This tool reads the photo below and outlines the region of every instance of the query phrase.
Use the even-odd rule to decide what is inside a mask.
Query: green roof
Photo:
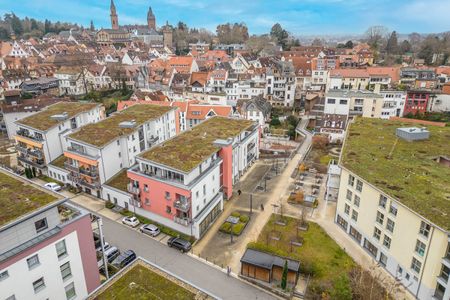
[[[212,117],[204,122],[153,148],[139,155],[142,158],[185,172],[189,172],[207,158],[219,150],[219,146],[214,145],[214,141],[218,139],[225,140],[236,136],[243,131],[248,129],[255,123],[248,120],[241,120],[222,117]]]
[[[129,178],[127,176],[127,169],[122,169],[121,171],[114,176],[107,182],[105,184],[111,187],[127,192],[127,186],[129,182]]]
[[[0,226],[4,225],[22,216],[58,200],[58,198],[48,193],[36,188],[31,184],[28,183],[4,172],[0,171]]]
[[[64,169],[64,164],[67,158],[63,155],[61,155],[50,163],[51,165]]]
[[[443,156],[450,157],[450,127],[427,126],[431,137],[427,140],[409,142],[396,137],[396,128],[411,126],[411,123],[373,119],[359,118],[350,125],[340,163],[346,168],[369,182],[387,194],[393,197],[411,209],[445,230],[450,230],[450,168],[436,161],[436,157]]]
[[[92,123],[82,127],[77,131],[69,135],[69,138],[83,142],[97,147],[101,147],[121,136],[130,134],[135,131],[137,127],[150,120],[157,119],[174,108],[170,107],[146,104],[136,104],[109,117],[97,123]],[[131,128],[125,128],[120,126],[120,123],[133,121],[137,122],[135,126]]]
[[[45,131],[61,123],[61,121],[51,118],[54,115],[59,115],[65,113],[68,115],[68,119],[72,118],[80,113],[89,111],[100,104],[93,103],[70,102],[60,102],[49,106],[43,110],[30,116],[17,121],[19,123],[27,126],[41,131]]]
[[[153,299],[178,299],[183,300],[192,299],[212,299],[201,292],[189,285],[150,265],[145,263],[138,258],[132,265],[118,274],[97,291],[87,298],[99,300],[106,299],[124,300]]]

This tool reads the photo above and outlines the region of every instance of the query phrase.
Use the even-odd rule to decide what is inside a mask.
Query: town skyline
[[[161,26],[167,21],[174,26],[180,21],[186,23],[189,27],[202,28],[215,32],[216,26],[225,23],[245,23],[249,29],[250,34],[261,34],[268,33],[273,24],[279,23],[294,36],[331,36],[362,35],[369,26],[382,25],[403,34],[417,32],[421,34],[438,33],[447,31],[450,27],[450,20],[444,15],[450,8],[450,4],[435,0],[427,1],[418,0],[412,1],[397,1],[393,4],[388,1],[377,1],[377,8],[359,0],[345,1],[336,0],[316,1],[310,0],[302,2],[291,0],[278,4],[273,1],[266,1],[263,5],[254,0],[247,3],[227,3],[226,7],[213,1],[208,1],[200,3],[192,3],[186,0],[165,0],[157,3],[145,0],[134,1],[128,0],[116,0],[115,4],[119,15],[119,24],[146,24],[146,11],[150,5],[157,16],[157,25]],[[52,21],[69,22],[87,27],[92,19],[96,28],[110,28],[109,9],[110,1],[83,1],[72,2],[65,0],[60,1],[48,0],[34,2],[27,0],[18,3],[9,3],[8,7],[0,8],[0,15],[13,12],[21,18],[34,18],[40,20],[48,19]],[[338,19],[344,14],[352,14],[353,18]],[[397,14],[398,11],[403,11],[401,15]]]

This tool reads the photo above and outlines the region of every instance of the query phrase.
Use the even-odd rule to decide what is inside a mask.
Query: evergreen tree
[[[283,29],[279,23],[276,23],[276,24],[272,26],[270,34],[270,36],[276,40],[283,48],[283,50],[286,46],[288,41],[289,33],[285,30]]]
[[[400,51],[403,55],[404,54],[408,52],[411,52],[412,51],[412,47],[409,41],[408,40],[404,40],[401,44],[400,47]]]
[[[12,14],[11,25],[11,27],[14,33],[18,36],[22,35],[24,31],[22,23],[20,19],[14,14]]]
[[[288,268],[288,264],[287,260],[285,260],[285,264],[284,264],[282,276],[281,283],[281,287],[284,291],[286,289],[287,283]]]
[[[344,46],[344,47],[348,49],[352,49],[354,46],[353,42],[350,40],[346,42]]]
[[[386,47],[386,52],[389,54],[396,54],[398,51],[398,40],[396,31],[393,31],[388,39]]]
[[[37,30],[39,29],[37,21],[35,19],[31,19],[31,30]]]
[[[51,32],[51,27],[52,25],[50,21],[46,19],[44,23],[44,33],[46,34],[50,32]]]

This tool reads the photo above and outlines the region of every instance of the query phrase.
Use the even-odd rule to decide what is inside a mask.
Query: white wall
[[[88,295],[87,290],[79,246],[78,241],[77,232],[75,231],[64,237],[66,244],[68,255],[60,259],[57,256],[55,245],[59,240],[43,248],[35,253],[39,256],[40,265],[29,271],[26,259],[32,256],[27,257],[15,263],[7,268],[10,277],[0,281],[0,298],[4,299],[13,295],[18,299],[66,299],[66,296],[64,287],[74,282],[77,297],[73,299],[83,299]],[[60,270],[60,266],[66,262],[70,262],[72,276],[63,282]],[[35,294],[32,283],[44,276],[45,288]]]

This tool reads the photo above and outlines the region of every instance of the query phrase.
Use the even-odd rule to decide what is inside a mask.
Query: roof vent
[[[413,127],[409,127],[407,128],[397,128],[396,131],[396,135],[401,138],[408,141],[424,140],[429,139],[430,133],[426,128],[422,127],[423,128]]]
[[[130,120],[132,121],[124,121],[119,123],[119,127],[122,128],[134,128],[136,125],[136,121],[134,120]]]
[[[66,112],[61,113],[63,114],[56,114],[51,116],[51,120],[52,119],[60,121],[63,121],[67,119],[68,117],[68,113]]]

